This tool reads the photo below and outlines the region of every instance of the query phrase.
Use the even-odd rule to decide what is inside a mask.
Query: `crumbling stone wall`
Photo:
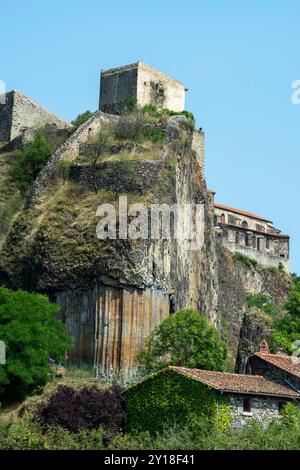
[[[0,141],[8,142],[21,135],[23,131],[42,127],[46,124],[54,124],[59,128],[70,128],[71,124],[67,121],[65,121],[25,96],[15,90],[7,93],[6,94],[5,104],[0,104]]]
[[[157,160],[153,161],[145,160],[139,160],[137,161],[125,161],[105,162],[97,164],[95,168],[95,182],[94,179],[94,173],[92,165],[75,165],[71,167],[70,174],[70,179],[76,183],[84,186],[91,190],[95,189],[95,183],[97,188],[118,193],[132,193],[145,194],[154,186],[160,172],[165,164],[165,160]]]

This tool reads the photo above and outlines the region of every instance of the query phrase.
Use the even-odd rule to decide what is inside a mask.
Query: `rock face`
[[[242,370],[245,357],[261,335],[256,326],[245,317],[247,292],[268,291],[280,307],[288,291],[288,281],[279,274],[256,267],[249,267],[239,262],[217,242],[213,230],[213,201],[206,188],[204,173],[204,134],[198,132],[196,136],[186,118],[177,115],[169,119],[165,129],[167,137],[164,148],[149,160],[134,158],[126,163],[118,161],[100,162],[96,174],[98,193],[94,191],[90,167],[80,165],[77,160],[81,149],[105,124],[116,121],[117,117],[97,112],[89,121],[79,128],[63,146],[55,153],[39,176],[31,193],[27,207],[17,219],[8,235],[0,256],[0,281],[14,288],[19,287],[44,293],[62,306],[62,317],[75,341],[75,349],[68,354],[72,360],[88,362],[96,367],[103,376],[118,371],[127,379],[135,373],[138,355],[151,331],[173,312],[187,308],[194,308],[203,312],[211,323],[215,324],[230,346],[229,368],[233,369],[238,356],[238,369]],[[153,204],[181,205],[188,204],[197,209],[193,214],[193,221],[197,226],[198,246],[192,248],[187,240],[162,238],[99,240],[96,236],[96,229],[99,219],[96,214],[97,208],[102,202],[117,208],[119,194],[127,196],[128,205],[141,203],[149,210]],[[66,161],[73,166],[67,181],[60,173],[60,163]],[[184,220],[179,219],[181,227],[185,226]]]

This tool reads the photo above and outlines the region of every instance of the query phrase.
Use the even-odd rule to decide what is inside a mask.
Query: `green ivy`
[[[203,418],[211,418],[214,425],[216,424],[217,402],[219,398],[218,426],[225,430],[229,424],[228,406],[226,409],[227,399],[224,397],[219,397],[216,391],[201,383],[180,375],[170,369],[165,369],[150,376],[142,382],[131,387],[124,393],[127,415],[127,425],[130,432],[148,431],[152,434],[162,432],[166,427],[175,425],[184,426],[190,422],[195,420],[199,421]]]

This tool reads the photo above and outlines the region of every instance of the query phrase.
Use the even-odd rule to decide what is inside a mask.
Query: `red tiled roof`
[[[215,203],[214,206],[215,207],[219,209],[232,212],[238,214],[242,215],[258,220],[271,223],[273,222],[269,220],[256,215],[249,212],[239,210],[228,206]]]
[[[179,367],[170,367],[170,369],[177,373],[185,376],[193,380],[201,382],[219,391],[223,392],[247,394],[263,395],[270,396],[300,398],[300,394],[290,387],[276,383],[262,376],[237,374],[209,371],[198,369],[190,369]]]
[[[272,365],[297,377],[300,378],[300,359],[292,356],[283,355],[275,354],[268,354],[257,352],[251,357],[258,357]]]

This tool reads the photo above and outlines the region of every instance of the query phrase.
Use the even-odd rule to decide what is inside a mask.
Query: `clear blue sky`
[[[139,59],[184,82],[189,89],[186,108],[195,114],[198,126],[203,127],[207,134],[206,167],[208,185],[217,191],[216,201],[271,218],[278,227],[291,235],[292,271],[300,272],[300,220],[298,203],[300,188],[300,107],[291,103],[291,83],[300,78],[300,2],[296,0],[226,0],[155,0],[147,1],[56,0],[48,1],[26,0],[12,0],[0,4],[0,30],[1,60],[0,79],[5,81],[8,89],[16,88],[63,117],[70,119],[86,109],[96,110],[98,103],[100,69],[133,62]]]

